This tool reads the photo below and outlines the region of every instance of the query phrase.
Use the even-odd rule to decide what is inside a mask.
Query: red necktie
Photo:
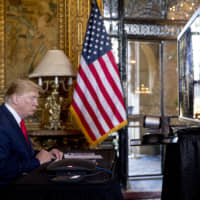
[[[26,139],[27,143],[29,143],[27,133],[26,127],[24,121],[25,120],[21,120],[20,125],[23,133]]]

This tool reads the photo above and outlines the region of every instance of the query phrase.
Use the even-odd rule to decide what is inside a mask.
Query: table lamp
[[[72,77],[75,77],[77,73],[77,70],[73,67],[71,63],[65,54],[64,51],[60,50],[48,50],[43,58],[39,63],[35,69],[29,76],[29,78],[38,78],[38,85],[39,85],[47,92],[51,86],[52,89],[50,95],[46,97],[45,104],[45,108],[48,112],[48,118],[47,123],[43,126],[46,127],[44,128],[57,130],[58,129],[64,129],[64,128],[61,124],[60,116],[63,99],[59,94],[59,88],[61,84],[62,86],[62,90],[67,91],[72,90],[72,83],[73,85]],[[67,88],[65,82],[67,79]]]

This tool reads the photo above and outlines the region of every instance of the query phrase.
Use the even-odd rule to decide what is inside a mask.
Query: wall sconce
[[[151,93],[149,89],[149,87],[145,87],[144,84],[141,84],[139,88],[138,86],[135,91],[136,94],[150,94]]]
[[[64,129],[64,128],[61,123],[60,116],[61,110],[61,106],[63,102],[63,98],[59,95],[59,87],[62,86],[62,89],[66,92],[70,90],[72,94],[73,84],[72,77],[75,77],[77,73],[76,69],[74,68],[73,67],[69,60],[62,50],[48,50],[44,57],[43,58],[35,69],[29,76],[29,78],[38,78],[38,85],[40,85],[45,91],[46,93],[50,88],[52,89],[50,95],[46,97],[45,104],[45,108],[48,112],[48,117],[47,122],[44,126],[44,128],[57,130],[58,129]],[[67,84],[67,88],[66,89],[65,84],[66,76],[68,80]]]

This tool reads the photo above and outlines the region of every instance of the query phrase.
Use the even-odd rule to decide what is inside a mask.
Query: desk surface
[[[35,199],[52,200],[54,199],[59,200],[69,199],[70,200],[122,200],[123,198],[119,182],[115,174],[108,179],[104,179],[104,177],[100,176],[95,179],[88,179],[84,182],[76,183],[55,183],[50,181],[46,168],[48,165],[48,163],[32,171],[28,174],[23,177],[19,178],[14,186],[13,193],[22,200],[23,199],[27,198],[27,194],[29,200]],[[106,160],[99,160],[100,166],[110,168],[109,162],[104,162],[107,160],[112,158],[113,153],[108,150],[103,151],[97,151],[100,152]]]

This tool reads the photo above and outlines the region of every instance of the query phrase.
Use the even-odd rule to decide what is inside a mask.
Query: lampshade
[[[73,67],[71,63],[65,54],[62,50],[48,50],[44,57],[43,58],[35,69],[29,76],[29,78],[39,77],[56,76],[76,76],[77,70]]]

